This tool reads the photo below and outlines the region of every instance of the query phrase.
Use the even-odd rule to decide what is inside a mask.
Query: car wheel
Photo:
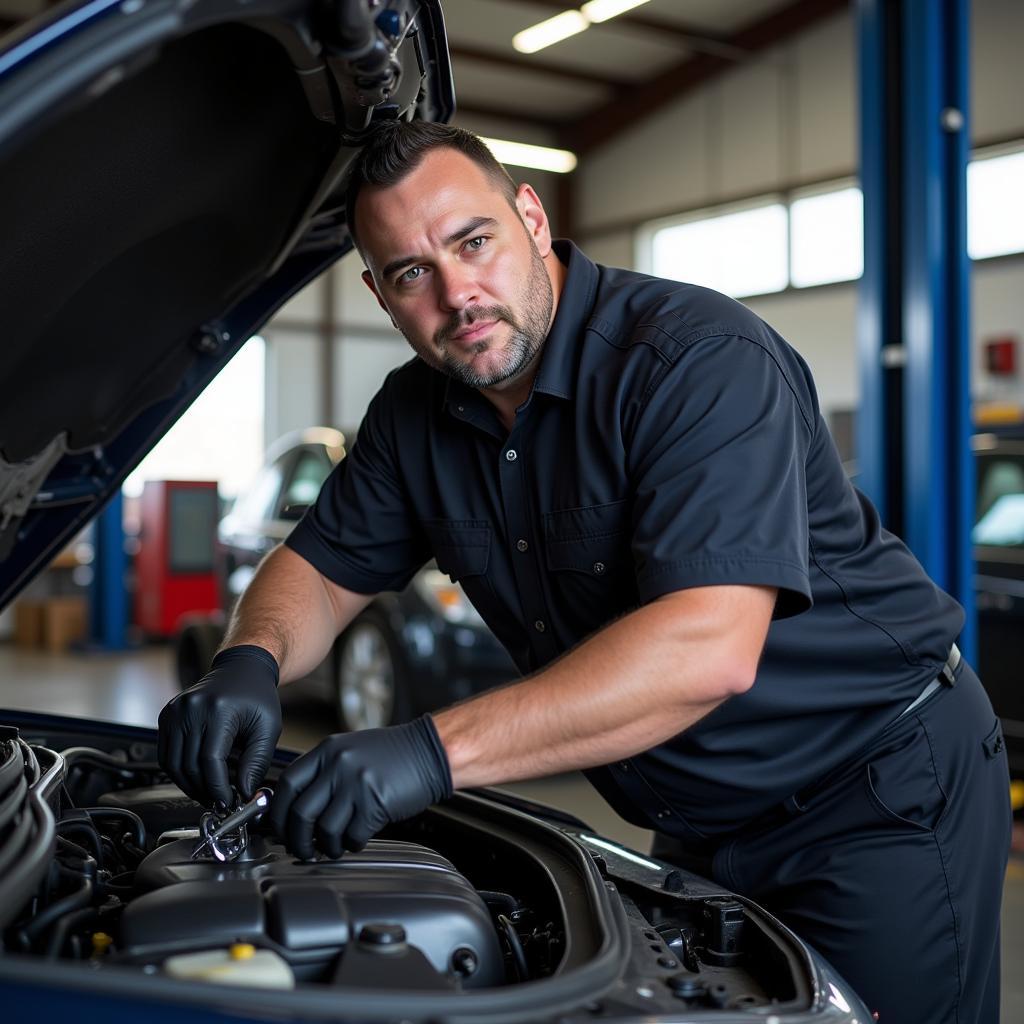
[[[410,712],[407,694],[408,671],[398,643],[384,615],[371,608],[359,616],[339,638],[336,653],[335,690],[337,713],[340,726],[347,731],[378,727],[407,720]]]
[[[181,689],[186,689],[198,681],[208,671],[213,658],[224,638],[224,625],[221,621],[203,620],[186,623],[179,630],[175,638],[175,662],[177,679]]]

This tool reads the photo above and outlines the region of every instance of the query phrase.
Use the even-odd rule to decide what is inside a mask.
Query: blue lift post
[[[894,201],[898,186],[898,121],[887,101],[890,88],[889,56],[897,33],[891,24],[892,12],[885,0],[862,0],[858,3],[860,184],[864,201],[863,247],[864,253],[863,271],[858,293],[857,356],[861,395],[856,427],[857,486],[876,504],[884,524],[896,533],[902,533],[902,510],[897,491],[901,450],[886,443],[888,438],[898,435],[899,403],[892,400],[900,378],[899,367],[886,363],[886,354],[899,347],[898,286],[894,273],[901,262],[889,246],[889,238],[898,237],[899,228],[891,223],[899,207]]]
[[[968,615],[959,643],[966,657],[976,663],[977,641],[970,530],[973,522],[974,468],[971,454],[969,264],[966,249],[966,174],[968,147],[969,0],[860,0],[858,7],[861,87],[861,158],[865,213],[865,270],[861,285],[858,339],[862,397],[858,426],[858,461],[862,469],[861,486],[878,505],[885,524],[904,538],[931,577],[961,602]]]
[[[90,594],[90,640],[94,648],[110,651],[124,650],[127,646],[126,634],[128,618],[126,581],[127,559],[124,542],[122,494],[119,489],[95,521],[93,575]]]

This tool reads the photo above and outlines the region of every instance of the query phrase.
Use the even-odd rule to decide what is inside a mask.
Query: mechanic
[[[596,265],[568,241],[552,241],[545,210],[529,184],[516,186],[476,136],[446,125],[396,122],[383,127],[358,158],[346,192],[352,235],[367,267],[364,279],[418,356],[386,377],[350,450],[290,537],[266,558],[236,609],[224,645],[205,678],[170,702],[160,715],[160,760],[175,783],[203,803],[232,800],[227,755],[239,752],[236,785],[248,797],[267,771],[282,726],[277,684],[303,676],[323,660],[336,636],[379,592],[404,588],[429,557],[457,580],[524,673],[524,679],[407,724],[329,737],[282,771],[270,819],[292,853],[304,858],[359,849],[386,824],[414,815],[457,790],[581,769],[626,820],[657,833],[653,852],[757,900],[825,954],[886,1023],[997,1021],[999,1009],[999,913],[1010,828],[1007,762],[996,717],[976,676],[953,645],[964,618],[845,477],[804,362],[776,333],[740,304],[710,290]]]

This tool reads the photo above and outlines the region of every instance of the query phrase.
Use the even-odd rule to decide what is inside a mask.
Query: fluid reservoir
[[[182,979],[273,988],[294,988],[295,980],[291,967],[284,959],[272,950],[260,949],[245,943],[238,943],[226,948],[172,956],[163,961],[163,969],[168,975]]]

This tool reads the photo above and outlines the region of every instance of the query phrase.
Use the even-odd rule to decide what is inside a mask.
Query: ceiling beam
[[[560,132],[564,127],[565,121],[536,113],[472,101],[468,103],[463,103],[456,101],[456,115],[463,114],[507,121],[531,124],[556,133]]]
[[[560,144],[583,154],[604,143],[626,128],[633,126],[682,96],[736,65],[733,60],[717,54],[702,53],[681,62],[635,86],[619,89],[613,99],[582,117],[566,121],[560,134]],[[725,44],[752,55],[784,41],[825,17],[849,8],[849,0],[797,0],[792,3],[750,23],[725,39]]]
[[[561,64],[535,59],[531,57],[522,57],[496,50],[457,44],[451,44],[450,53],[456,64],[460,59],[469,60],[531,73],[545,74],[578,84],[595,85],[606,88],[625,87],[631,85],[633,81],[620,75],[608,75],[569,68]]]

